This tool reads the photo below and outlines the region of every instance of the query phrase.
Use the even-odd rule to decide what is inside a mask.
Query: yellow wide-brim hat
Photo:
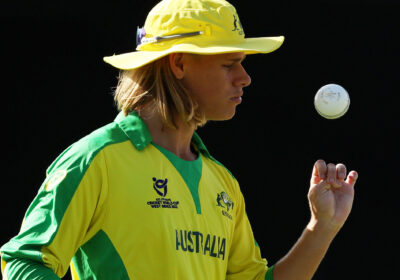
[[[137,29],[137,46],[136,51],[122,54],[104,57],[104,61],[119,69],[128,70],[138,68],[167,55],[171,53],[190,53],[207,55],[238,52],[242,52],[246,54],[267,53],[273,52],[281,46],[284,40],[284,36],[270,37],[246,38],[236,10],[231,4],[224,0],[163,0],[156,5],[147,16],[144,27]]]

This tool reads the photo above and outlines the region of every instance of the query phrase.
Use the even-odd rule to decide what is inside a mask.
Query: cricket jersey
[[[197,133],[193,133],[192,145],[198,154],[197,159],[190,161],[184,160],[167,150],[153,143],[146,124],[135,111],[126,116],[122,113],[111,123],[97,130],[68,147],[47,169],[47,176],[25,215],[19,234],[1,247],[2,259],[2,271],[4,279],[58,279],[66,274],[69,266],[74,280],[83,279],[117,280],[122,279],[205,279],[212,280],[235,279],[272,279],[272,268],[267,267],[267,261],[261,257],[260,249],[254,239],[253,234],[245,209],[245,202],[237,181],[228,170],[211,156]]]

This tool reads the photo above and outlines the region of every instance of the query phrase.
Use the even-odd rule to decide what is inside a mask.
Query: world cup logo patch
[[[154,177],[152,178],[154,182],[153,185],[154,190],[158,193],[157,194],[163,197],[165,197],[167,194],[167,187],[168,179],[166,178],[165,180],[159,179],[158,180]]]
[[[172,198],[167,198],[168,189],[167,184],[168,184],[168,180],[167,178],[163,179],[157,179],[156,177],[152,177],[153,184],[153,188],[156,192],[159,197],[155,198],[155,200],[153,200],[147,201],[147,205],[148,205],[152,208],[168,208],[177,209],[178,207],[179,201],[174,201],[170,199]]]

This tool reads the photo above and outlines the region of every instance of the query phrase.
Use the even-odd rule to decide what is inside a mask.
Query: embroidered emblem
[[[154,176],[153,178],[153,182],[154,180],[153,187],[157,193],[158,194],[163,197],[165,197],[167,194],[167,187],[168,179],[166,178],[165,180],[159,179],[157,180]]]
[[[231,31],[238,31],[239,36],[244,34],[243,28],[240,21],[238,17],[235,16],[237,15],[233,15],[234,20],[233,25],[234,25],[234,29]]]
[[[217,204],[216,206],[223,208],[226,208],[226,212],[224,209],[221,210],[223,215],[227,217],[232,220],[232,217],[228,212],[234,208],[234,204],[226,192],[221,192],[217,194],[217,200],[216,198]]]
[[[166,198],[168,192],[168,188],[167,186],[168,182],[168,178],[162,179],[158,179],[154,177],[152,178],[153,184],[153,188],[156,192],[159,197],[158,196],[155,200],[149,201],[147,201],[147,205],[148,205],[152,208],[172,208],[177,209],[178,207],[179,201],[173,201],[169,198]]]

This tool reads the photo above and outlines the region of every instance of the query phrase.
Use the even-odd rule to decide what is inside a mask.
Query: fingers
[[[318,183],[326,177],[327,167],[325,161],[320,159],[321,160],[317,160],[314,165],[311,180],[311,184],[316,184]]]
[[[327,164],[326,180],[329,185],[334,187],[337,188],[341,187],[341,182],[337,175],[340,173],[340,175],[343,171],[343,165],[340,165],[338,166],[340,170],[338,172],[337,167],[337,165],[335,165],[332,163]]]
[[[344,181],[346,179],[347,169],[345,165],[341,163],[340,163],[336,165],[336,173],[337,171],[336,178],[337,178],[341,181]]]
[[[327,165],[325,161],[320,159],[315,162],[311,179],[311,184],[316,184],[323,180],[333,187],[338,188],[342,186],[344,182],[348,183],[353,187],[358,177],[358,173],[356,171],[352,171],[347,175],[347,169],[345,165],[341,163],[337,164],[329,163]]]
[[[327,176],[327,182],[331,184],[335,183],[336,181],[336,177],[337,173],[336,170],[336,166],[334,164],[330,163],[327,166],[327,173],[326,178]]]
[[[337,188],[342,186],[347,174],[347,169],[345,165],[341,163],[339,163],[334,168],[335,170],[335,174],[333,176],[334,178],[335,179],[330,182],[331,183],[333,187]]]

